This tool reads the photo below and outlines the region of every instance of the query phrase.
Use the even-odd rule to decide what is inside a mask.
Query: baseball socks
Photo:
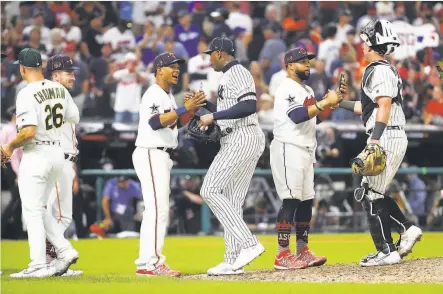
[[[293,199],[284,199],[281,207],[278,213],[277,218],[277,225],[278,247],[278,254],[285,251],[289,249],[290,238],[292,226],[291,225],[293,221],[295,213],[300,202],[299,200]]]
[[[49,240],[46,240],[46,257],[48,265],[52,260],[53,260],[57,258],[57,256],[55,248],[50,242]]]

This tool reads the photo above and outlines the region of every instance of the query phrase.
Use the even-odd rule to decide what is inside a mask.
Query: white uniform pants
[[[165,257],[162,252],[169,217],[170,174],[173,164],[168,153],[157,149],[150,149],[137,147],[133,154],[133,164],[137,175],[141,183],[143,197],[145,209],[143,213],[143,217],[140,232],[140,240],[139,257],[135,262],[137,269],[143,269],[152,270],[165,262]]]
[[[275,186],[280,199],[296,199],[303,201],[313,199],[315,195],[314,186],[314,150],[309,150],[305,148],[291,144],[285,143],[276,140],[272,140],[270,147],[270,163]]]
[[[383,195],[397,172],[403,159],[407,149],[408,142],[406,134],[404,130],[385,130],[385,131],[380,139],[380,146],[386,151],[387,157],[386,168],[380,175],[363,177],[362,184],[368,183],[369,189],[373,189],[375,191],[368,191],[367,196],[369,200],[376,200],[384,197]],[[367,142],[368,144],[370,141],[370,137]]]
[[[46,266],[46,248],[45,239],[47,238],[54,246],[57,252],[66,248],[71,247],[70,243],[63,237],[63,232],[57,222],[45,208],[48,202],[49,195],[57,180],[63,167],[64,159],[64,154],[62,148],[57,146],[44,145],[42,146],[36,146],[31,149],[24,150],[22,160],[19,169],[18,183],[22,206],[23,215],[27,228],[31,262],[28,268],[40,268]]]

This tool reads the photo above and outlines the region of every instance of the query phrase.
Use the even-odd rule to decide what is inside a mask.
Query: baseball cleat
[[[11,274],[10,277],[13,278],[41,278],[50,277],[55,275],[55,267],[51,266],[44,266],[46,267],[38,268],[28,268],[20,272]]]
[[[61,276],[64,277],[70,277],[83,275],[83,271],[81,270],[73,270],[69,269]]]
[[[207,275],[210,276],[232,275],[237,275],[244,274],[244,270],[245,269],[241,268],[237,270],[233,270],[233,269],[232,265],[226,262],[223,262],[219,264],[218,265],[207,270]]]
[[[162,276],[179,277],[181,276],[181,272],[170,269],[166,264],[162,264],[153,270],[142,269],[138,269],[136,272],[137,277],[138,276],[145,276],[149,277],[154,276]]]
[[[397,250],[401,258],[405,257],[412,252],[412,249],[416,243],[417,242],[421,240],[422,236],[422,230],[418,227],[413,225],[400,236],[400,240],[399,245],[397,248]]]
[[[297,259],[303,261],[307,263],[309,267],[318,266],[320,266],[327,262],[327,258],[323,256],[317,256],[306,246],[307,247],[303,248],[298,256],[296,256]]]
[[[401,259],[400,256],[397,251],[395,251],[388,253],[384,253],[381,251],[376,254],[370,254],[361,260],[360,265],[363,267],[370,267],[377,266],[390,265],[400,263]]]
[[[278,270],[282,270],[301,269],[306,268],[309,266],[307,262],[304,261],[299,259],[291,253],[289,249],[279,253],[275,258],[274,264],[274,268]]]
[[[69,248],[57,253],[57,258],[55,262],[55,267],[56,271],[55,276],[60,276],[67,272],[67,271],[71,265],[76,263],[79,257],[79,256],[78,252],[74,249],[73,248]]]
[[[238,270],[242,268],[247,265],[259,256],[265,251],[265,249],[261,243],[257,243],[256,245],[246,248],[244,248],[241,250],[239,255],[232,266],[233,270]]]

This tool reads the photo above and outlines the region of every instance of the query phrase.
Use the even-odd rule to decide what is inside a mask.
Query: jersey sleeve
[[[113,78],[114,79],[118,81],[119,81],[123,78],[125,74],[125,70],[123,68],[122,70],[118,70],[114,72],[112,76]]]
[[[80,119],[80,117],[79,110],[77,106],[74,102],[73,99],[69,93],[67,95],[67,108],[65,114],[65,121],[72,124],[78,124]],[[66,92],[68,91],[66,90],[65,90]]]
[[[16,123],[18,130],[22,129],[25,126],[30,126],[28,125],[37,126],[38,124],[38,115],[34,98],[31,95],[27,89],[22,89],[18,94],[16,102]]]
[[[286,111],[287,115],[288,114],[295,109],[303,106],[305,98],[305,96],[300,94],[295,90],[289,91],[291,90],[287,91],[283,91],[282,96],[283,94],[284,103]]]
[[[248,100],[257,100],[256,95],[255,83],[251,74],[247,69],[242,66],[235,66],[231,69],[232,73],[228,86],[232,89],[233,93],[232,98],[237,100],[237,102]]]
[[[391,69],[387,66],[383,66],[379,65],[380,66],[376,66],[370,77],[368,77],[367,90],[368,96],[375,102],[377,97],[396,97],[398,92],[398,88],[399,80]]]
[[[141,107],[144,108],[141,110],[146,113],[149,118],[155,115],[158,115],[164,113],[164,112],[163,93],[161,93],[154,88],[150,88],[144,94],[142,99],[142,103]]]

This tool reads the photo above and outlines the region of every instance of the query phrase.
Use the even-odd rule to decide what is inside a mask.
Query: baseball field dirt
[[[369,234],[311,234],[309,238],[311,250],[328,258],[327,263],[321,267],[279,272],[273,270],[273,263],[277,247],[276,236],[258,236],[266,249],[265,253],[245,268],[245,275],[238,277],[206,277],[206,270],[223,260],[224,244],[222,237],[167,237],[164,250],[168,263],[172,268],[182,271],[183,277],[179,279],[171,278],[152,278],[135,276],[135,263],[139,249],[138,239],[95,239],[72,241],[73,246],[80,252],[80,260],[71,268],[83,270],[84,275],[76,277],[55,277],[43,279],[23,280],[10,279],[9,275],[25,268],[29,262],[29,249],[26,241],[1,241],[1,294],[8,294],[91,294],[152,293],[195,294],[199,293],[210,294],[222,293],[226,294],[293,293],[320,293],[324,294],[343,293],[363,294],[402,293],[426,294],[431,293],[443,293],[443,232],[437,233],[425,233],[422,241],[417,244],[412,254],[399,265],[375,268],[360,268],[357,262],[368,253],[373,252],[374,248]]]

